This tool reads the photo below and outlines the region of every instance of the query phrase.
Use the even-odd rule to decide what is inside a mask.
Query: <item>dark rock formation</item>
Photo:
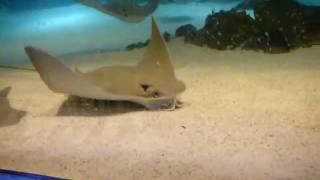
[[[320,7],[306,6],[304,6],[304,18],[306,26],[306,33],[307,39],[310,45],[320,45]]]
[[[184,25],[180,27],[176,30],[175,35],[176,37],[187,36],[190,34],[192,34],[196,33],[197,30],[195,26],[194,28],[194,26],[190,24],[185,24],[187,25]]]
[[[268,53],[284,53],[296,48],[303,47],[307,47],[313,44],[318,44],[320,41],[320,12],[318,7],[311,7],[302,5],[293,0],[259,0],[254,2],[254,11],[255,19],[252,18],[243,11],[239,11],[235,9],[227,12],[223,11],[216,13],[212,12],[207,18],[204,27],[197,31],[192,30],[186,31],[186,29],[190,29],[191,25],[186,25],[177,29],[178,35],[185,37],[185,42],[201,46],[206,45],[211,48],[222,50],[239,48],[251,50],[262,50]]]
[[[142,48],[147,46],[149,44],[149,40],[144,41],[146,42],[139,42],[131,44],[129,44],[126,48],[126,50],[130,51],[136,49]]]
[[[185,37],[185,42],[189,43],[193,43],[197,45],[202,46],[204,44],[203,41],[203,36],[200,35],[200,33],[198,33],[196,27],[190,24],[186,24],[186,25],[181,26],[176,30],[175,35],[177,37]]]
[[[279,38],[285,40],[287,45],[289,49],[293,49],[299,47],[307,46],[306,31],[306,24],[304,20],[303,6],[292,0],[283,0],[279,1],[273,0],[269,0],[263,2],[256,5],[254,12],[257,24],[259,28],[270,33],[270,38],[271,43],[275,40]],[[272,35],[276,35],[276,38],[272,39]]]
[[[254,20],[244,12],[238,12],[234,11],[226,12],[222,11],[219,13],[213,13],[207,17],[204,29],[204,34],[206,38],[206,43],[209,47],[221,50],[229,49],[233,49],[240,46],[253,34],[254,24]]]
[[[231,11],[227,12],[221,11],[218,13],[211,12],[213,13],[206,18],[205,26],[202,29],[196,32],[188,33],[185,37],[185,42],[195,44],[201,46],[206,45],[211,48],[222,50],[230,49],[234,49],[238,47],[241,47],[245,49],[252,49],[257,50],[261,49],[265,51],[266,47],[263,47],[266,43],[267,40],[264,33],[259,29],[257,27],[254,19],[249,16],[244,12]]]
[[[164,31],[163,36],[166,42],[169,42],[171,39],[171,34],[167,32],[165,32]]]

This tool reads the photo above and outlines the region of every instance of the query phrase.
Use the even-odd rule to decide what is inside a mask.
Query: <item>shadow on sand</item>
[[[116,115],[133,112],[143,111],[145,108],[141,105],[135,103],[123,101],[111,101],[83,98],[75,96],[71,96],[66,100],[65,100],[59,109],[57,113],[57,116],[107,116]]]
[[[8,87],[0,91],[0,127],[11,126],[19,123],[22,118],[26,115],[26,112],[18,110],[12,108],[7,97],[10,91],[11,91],[11,87]]]

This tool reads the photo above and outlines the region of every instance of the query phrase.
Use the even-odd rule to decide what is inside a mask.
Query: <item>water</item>
[[[5,48],[1,49],[1,58],[3,63],[19,63],[27,60],[22,50],[25,45],[39,46],[49,50],[54,53],[60,55],[73,53],[90,50],[103,49],[110,49],[112,50],[122,48],[131,43],[147,39],[149,35],[149,22],[145,21],[135,24],[130,24],[120,21],[112,16],[108,16],[89,8],[79,4],[72,4],[74,5],[63,7],[55,7],[48,9],[44,9],[9,13],[0,17],[1,27],[1,33],[0,38],[2,42],[7,42]],[[191,3],[187,4],[164,4],[159,7],[155,13],[155,16],[158,17],[162,31],[166,31],[174,34],[176,28],[184,24],[191,23],[198,27],[204,26],[204,17],[213,9],[216,11],[222,10],[227,10],[233,7],[233,4]],[[181,9],[178,14],[176,9]],[[132,31],[127,31],[129,27]],[[170,21],[175,19],[179,21]],[[193,12],[191,17],[190,12]]]
[[[27,60],[25,53],[21,50],[27,45],[40,46],[56,54],[62,55],[71,54],[89,51],[106,50],[117,50],[122,49],[129,44],[147,39],[149,35],[148,26],[148,21],[144,21],[140,23],[130,24],[120,21],[114,17],[103,14],[93,9],[84,6],[78,3],[73,3],[70,1],[45,2],[33,3],[10,2],[4,1],[4,5],[8,6],[0,16],[1,28],[0,40],[6,44],[0,51],[1,64],[14,64],[26,62]],[[173,34],[178,27],[185,24],[191,24],[200,29],[204,24],[205,17],[213,10],[217,12],[221,10],[229,10],[237,5],[239,1],[228,3],[213,3],[209,2],[201,3],[197,2],[181,3],[176,4],[174,3],[161,4],[154,14],[158,19],[161,26],[161,30]],[[299,1],[309,5],[319,5],[318,1]],[[253,10],[247,10],[247,13],[254,18]],[[128,27],[132,30],[128,32]]]

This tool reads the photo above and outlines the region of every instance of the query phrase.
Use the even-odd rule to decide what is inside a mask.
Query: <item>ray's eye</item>
[[[163,95],[160,91],[156,90],[151,86],[153,85],[145,84],[140,84],[140,86],[143,90],[144,94],[144,96],[155,98],[158,98],[162,96]]]
[[[156,91],[152,92],[152,97],[157,98],[158,98],[162,95],[161,94],[159,91]]]
[[[147,92],[148,90],[151,86],[151,85],[144,84],[140,84],[141,88],[145,91],[143,92]]]

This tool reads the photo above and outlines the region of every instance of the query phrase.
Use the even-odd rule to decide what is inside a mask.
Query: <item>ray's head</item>
[[[144,81],[139,81],[141,82],[143,82],[139,84],[142,92],[141,96],[151,98],[164,98],[175,97],[183,92],[186,88],[185,84],[181,81],[176,79],[169,79],[165,81],[160,81],[156,79],[158,78],[149,78],[148,80],[144,79]]]

